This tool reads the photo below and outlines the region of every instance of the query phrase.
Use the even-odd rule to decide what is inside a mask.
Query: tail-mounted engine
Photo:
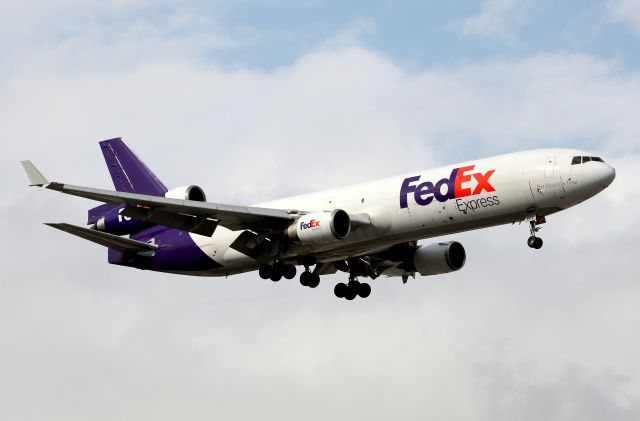
[[[144,220],[134,217],[133,218],[124,211],[124,206],[111,208],[105,213],[101,217],[97,218],[94,225],[97,230],[117,235],[131,234],[142,230],[157,222]],[[165,197],[174,199],[198,201],[203,202],[207,200],[204,192],[199,186],[192,185],[174,188],[166,192]]]
[[[285,232],[286,236],[292,240],[310,244],[325,243],[344,239],[348,237],[351,231],[351,219],[347,212],[341,209],[337,209],[330,212],[316,212],[307,214],[302,216],[293,224],[288,227]]]

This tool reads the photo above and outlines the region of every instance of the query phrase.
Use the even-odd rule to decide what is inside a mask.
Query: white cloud
[[[460,24],[462,34],[469,35],[497,36],[504,38],[512,38],[512,30],[524,20],[529,2],[528,0],[485,0],[481,10],[478,14],[464,19]]]
[[[640,34],[640,2],[633,0],[608,0],[608,12],[610,17],[614,20],[626,23],[631,29]]]
[[[409,73],[386,56],[352,44],[323,47],[273,71],[226,69],[200,59],[197,47],[178,55],[176,44],[135,57],[120,50],[144,51],[147,39],[113,43],[111,38],[77,36],[78,43],[54,47],[32,45],[0,82],[3,152],[0,156],[0,177],[5,181],[0,210],[2,273],[0,288],[0,410],[6,419],[256,419],[445,418],[449,420],[637,419],[640,414],[640,377],[636,270],[639,196],[633,180],[640,161],[640,124],[634,115],[640,107],[640,73],[620,70],[617,63],[589,55],[560,53],[472,62]],[[456,235],[469,250],[468,266],[456,275],[417,279],[404,286],[397,280],[376,280],[371,298],[350,303],[333,298],[332,286],[341,276],[328,277],[316,291],[290,283],[269,284],[250,274],[224,279],[200,279],[137,271],[107,265],[104,250],[40,225],[46,221],[81,222],[91,202],[27,188],[18,160],[33,158],[49,177],[78,184],[107,187],[110,182],[95,141],[120,134],[169,185],[202,184],[211,200],[245,203],[507,151],[548,146],[564,146],[594,149],[617,167],[618,178],[606,192],[578,207],[551,217],[542,232],[546,245],[539,253],[526,248],[527,227],[507,226]],[[106,68],[99,58],[106,55],[113,61]]]

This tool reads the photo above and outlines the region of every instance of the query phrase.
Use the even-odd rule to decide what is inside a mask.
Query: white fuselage
[[[613,181],[616,172],[605,162],[592,161],[572,166],[573,157],[590,155],[583,151],[564,149],[544,149],[509,154],[431,169],[365,183],[281,199],[255,205],[267,208],[294,209],[311,212],[343,209],[351,215],[363,215],[371,223],[357,226],[346,239],[323,244],[295,244],[279,257],[285,261],[312,254],[318,261],[332,261],[379,251],[398,243],[520,221],[537,216],[545,216],[577,204],[599,193]],[[255,260],[229,247],[241,232],[228,230],[220,225],[212,237],[190,234],[196,244],[208,255],[223,266],[208,275],[224,275],[254,270],[259,265]]]

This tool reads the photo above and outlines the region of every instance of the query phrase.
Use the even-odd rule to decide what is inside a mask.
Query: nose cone
[[[585,175],[590,186],[598,191],[601,191],[608,187],[614,180],[616,175],[615,169],[606,163],[596,162],[590,162],[588,167],[584,166],[586,170]]]
[[[614,180],[616,176],[616,172],[614,168],[606,164],[605,163],[606,169],[604,169],[602,175],[601,175],[604,188],[608,187]]]

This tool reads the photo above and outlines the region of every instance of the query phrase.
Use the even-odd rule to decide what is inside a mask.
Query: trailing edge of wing
[[[261,231],[269,231],[283,229],[293,222],[294,218],[287,210],[231,205],[175,199],[141,194],[129,193],[70,185],[54,182],[45,185],[46,188],[72,195],[109,203],[118,203],[151,208],[167,212],[214,218],[219,220],[219,224],[233,230],[246,229]]]
[[[107,247],[123,252],[151,253],[158,248],[153,244],[142,242],[95,230],[64,223],[45,223],[49,226],[77,236],[101,245]]]

